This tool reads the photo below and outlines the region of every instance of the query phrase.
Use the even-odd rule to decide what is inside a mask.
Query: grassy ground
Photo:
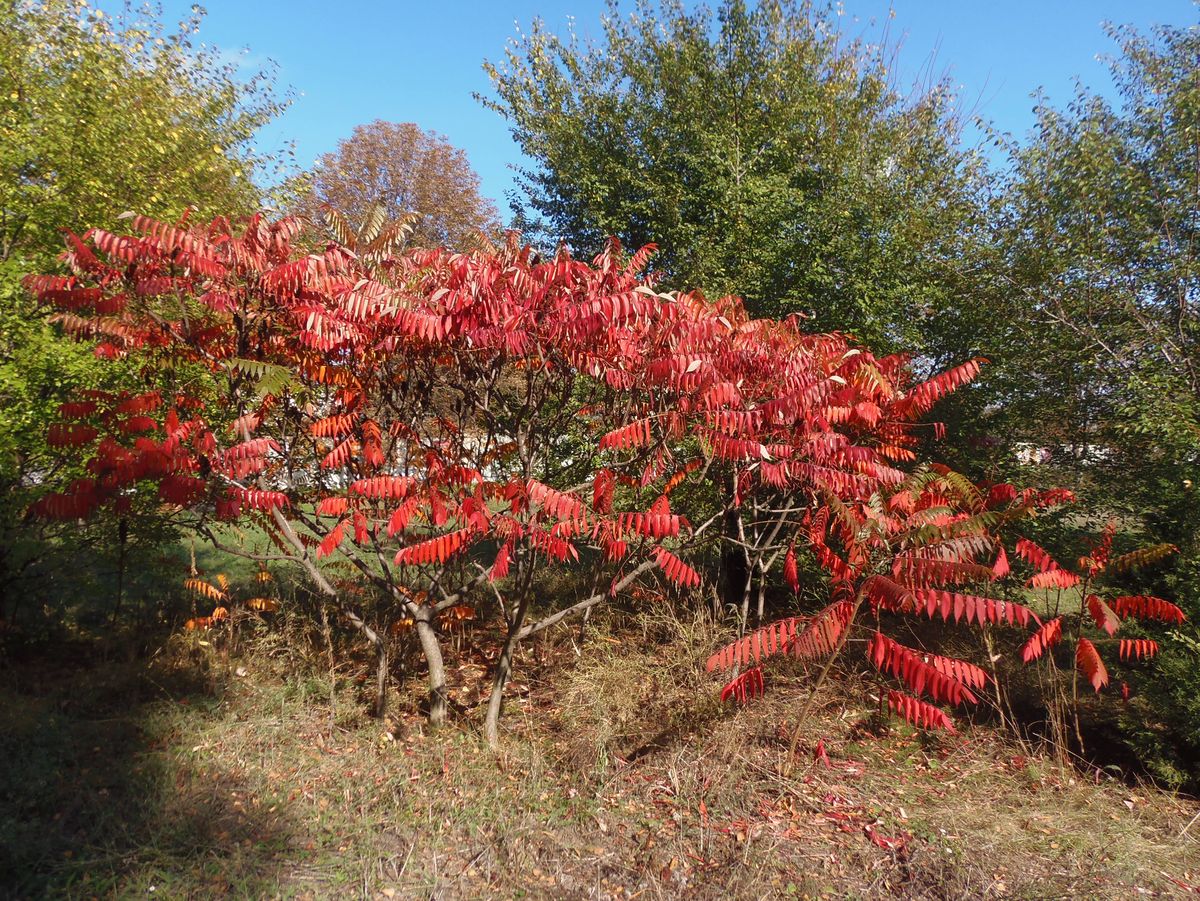
[[[335,709],[319,667],[276,638],[229,660],[193,636],[177,640],[146,665],[96,659],[85,646],[12,663],[0,676],[0,893],[11,897],[615,898],[734,897],[1091,898],[1174,897],[1200,881],[1200,826],[1194,801],[1065,770],[980,728],[937,741],[875,721],[873,699],[830,683],[804,729],[799,763],[785,773],[788,733],[811,678],[799,668],[777,672],[767,697],[744,710],[721,709],[700,664],[714,640],[705,624],[643,619],[618,631],[593,630],[582,644],[565,638],[529,649],[506,714],[504,748],[493,754],[477,736],[478,707],[440,734],[426,735],[415,709],[419,685],[410,682],[394,697],[395,718],[382,722],[364,717],[353,672],[342,673]],[[460,704],[475,703],[468,685],[484,664],[470,659],[456,674]],[[812,755],[822,738],[829,766]]]

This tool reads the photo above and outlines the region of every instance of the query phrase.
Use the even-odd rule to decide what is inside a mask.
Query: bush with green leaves
[[[246,77],[214,48],[196,42],[203,12],[197,8],[175,29],[165,26],[160,8],[127,6],[116,17],[82,0],[0,0],[0,590],[6,598],[0,618],[27,617],[47,602],[57,611],[70,594],[90,594],[92,589],[63,583],[81,530],[37,526],[24,517],[33,489],[53,471],[44,437],[61,401],[78,389],[138,384],[140,376],[134,367],[98,367],[89,350],[59,336],[19,286],[20,277],[31,271],[46,271],[62,248],[61,223],[80,220],[114,226],[121,213],[134,208],[175,220],[190,207],[199,213],[250,211],[261,201],[253,176],[286,159],[284,154],[263,154],[252,146],[253,138],[287,103],[275,93],[269,69]],[[109,522],[102,531],[81,533],[84,539],[113,553],[113,569],[126,541],[146,539],[147,561],[162,535],[153,527],[155,537]]]

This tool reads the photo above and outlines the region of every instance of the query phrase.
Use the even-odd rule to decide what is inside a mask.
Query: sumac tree
[[[1113,557],[1114,525],[1106,528],[1072,570],[1034,542],[1018,535],[1024,521],[1046,509],[1075,501],[1071,491],[1019,489],[1007,484],[978,486],[944,466],[918,467],[902,482],[850,503],[829,496],[789,543],[789,559],[797,543],[808,548],[829,576],[830,603],[812,616],[794,616],[772,622],[717,650],[706,663],[710,672],[733,672],[720,697],[745,703],[767,690],[763,662],[770,657],[788,656],[825,661],[814,692],[854,633],[866,646],[866,660],[882,679],[900,683],[900,690],[881,683],[878,697],[892,712],[919,728],[954,731],[953,721],[943,708],[977,704],[998,673],[994,664],[1009,650],[1025,664],[1037,662],[1048,670],[1043,680],[1053,741],[1060,752],[1069,746],[1066,725],[1073,720],[1076,743],[1083,749],[1079,712],[1081,679],[1099,693],[1110,681],[1101,650],[1115,653],[1122,665],[1137,664],[1158,654],[1159,642],[1143,636],[1115,637],[1128,619],[1179,625],[1187,618],[1177,605],[1156,596],[1123,594],[1105,578],[1158,562],[1176,551],[1172,545],[1154,545]],[[979,629],[984,639],[980,663],[938,654],[935,648],[909,646],[890,635],[905,618],[922,617]],[[785,567],[785,580],[794,581],[794,567]],[[801,733],[798,725],[792,740],[793,754]],[[1010,633],[1007,638],[993,634],[997,626]],[[1002,706],[1002,693],[995,687],[995,700]]]
[[[367,260],[336,240],[306,250],[298,220],[253,218],[237,229],[221,218],[200,229],[136,218],[130,236],[95,230],[69,240],[66,276],[34,276],[26,282],[66,332],[94,343],[97,357],[139,363],[148,389],[133,396],[91,391],[64,405],[51,442],[87,468],[87,475],[42,496],[33,509],[45,517],[72,519],[127,507],[139,497],[169,506],[220,547],[264,561],[289,560],[375,646],[385,673],[390,626],[410,619],[428,667],[430,720],[444,720],[447,702],[439,614],[469,604],[502,627],[487,718],[487,736],[495,741],[504,688],[519,641],[650,578],[687,591],[702,583],[699,561],[715,547],[732,546],[748,561],[745,598],[780,557],[795,571],[790,548],[799,523],[857,503],[907,478],[895,465],[914,458],[916,420],[941,396],[974,376],[975,361],[915,385],[903,357],[876,358],[841,335],[805,335],[797,320],[751,320],[736,299],[659,293],[642,273],[652,247],[626,258],[615,242],[591,266],[562,253],[544,260],[516,242],[464,255],[429,249]],[[534,604],[538,572],[561,565],[590,569],[593,592],[570,604]],[[260,527],[271,548],[240,545],[230,525]],[[327,560],[336,558],[357,574],[354,586],[332,577]],[[362,616],[362,591],[373,593],[374,620]]]
[[[1039,545],[1025,538],[1017,541],[1015,551],[1032,571],[1024,586],[1043,592],[1047,619],[1021,648],[1021,661],[1045,667],[1051,723],[1060,744],[1065,744],[1065,727],[1069,720],[1074,726],[1075,738],[1081,749],[1084,743],[1079,714],[1081,678],[1098,694],[1111,683],[1105,655],[1112,664],[1113,651],[1121,665],[1135,664],[1158,655],[1159,641],[1141,636],[1116,637],[1129,621],[1179,625],[1187,619],[1183,611],[1173,603],[1157,596],[1124,594],[1116,583],[1122,574],[1158,562],[1178,551],[1170,544],[1147,546],[1116,556],[1112,554],[1116,523],[1106,526],[1072,568],[1062,564]],[[1127,700],[1129,684],[1123,681],[1120,691]]]
[[[942,656],[927,649],[907,646],[888,635],[903,618],[919,616],[983,628],[998,626],[1025,629],[1039,622],[1035,613],[1021,603],[995,597],[989,586],[1010,572],[998,529],[1057,499],[1055,495],[1002,490],[982,491],[961,475],[941,466],[920,467],[900,481],[848,502],[829,497],[791,540],[808,547],[831,580],[830,604],[811,617],[793,617],[770,624],[715,652],[706,663],[710,672],[758,665],[765,658],[782,654],[826,661],[814,693],[851,635],[861,631],[869,661],[883,681],[894,680],[901,688],[881,687],[880,697],[895,714],[920,727],[953,730],[952,720],[938,705],[974,704],[994,674],[969,661]],[[798,726],[791,744],[794,752],[800,733]],[[752,682],[762,690],[766,681],[757,677]]]

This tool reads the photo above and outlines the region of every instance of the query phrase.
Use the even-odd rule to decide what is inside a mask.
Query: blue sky
[[[483,191],[506,210],[505,194],[514,187],[510,167],[522,160],[501,119],[473,100],[473,92],[488,92],[491,86],[481,66],[484,59],[501,60],[507,42],[539,15],[553,31],[565,30],[571,16],[581,37],[595,32],[605,4],[600,0],[516,0],[494,3],[364,0],[291,0],[209,0],[201,38],[230,54],[244,49],[248,68],[268,57],[279,65],[279,82],[297,92],[293,108],[263,133],[260,143],[270,149],[294,139],[298,163],[306,166],[359,124],[378,119],[413,122],[441,133],[465,151],[482,180]],[[1006,133],[1023,134],[1033,125],[1031,93],[1041,86],[1056,106],[1072,98],[1075,77],[1094,90],[1109,91],[1106,67],[1097,57],[1116,51],[1101,23],[1193,25],[1200,19],[1192,0],[1010,0],[1000,3],[977,0],[846,0],[841,4],[846,33],[874,35],[885,21],[893,38],[903,39],[899,60],[902,82],[907,83],[929,71],[949,74],[966,110],[982,116]],[[166,15],[176,19],[190,4],[167,0]]]

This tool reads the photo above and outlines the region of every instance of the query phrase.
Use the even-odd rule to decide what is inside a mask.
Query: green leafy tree
[[[1159,540],[1188,546],[1200,525],[1194,484],[1200,476],[1200,232],[1196,211],[1200,202],[1200,31],[1195,28],[1161,28],[1146,36],[1129,29],[1112,30],[1123,51],[1111,68],[1120,96],[1116,105],[1083,89],[1065,110],[1040,105],[1038,126],[1028,145],[1015,151],[1013,173],[998,228],[999,278],[991,308],[975,322],[996,363],[996,378],[1012,401],[1007,415],[1014,437],[1041,438],[1056,462],[1087,481],[1094,496],[1137,520]]]
[[[286,100],[276,96],[269,70],[244,78],[213,49],[195,46],[203,12],[197,7],[175,30],[164,27],[160,9],[127,7],[116,19],[81,0],[0,0],[0,499],[0,587],[9,600],[0,616],[8,615],[30,586],[42,585],[54,545],[24,519],[28,488],[46,475],[45,433],[59,403],[74,388],[97,384],[101,377],[93,359],[74,342],[61,340],[19,286],[22,274],[46,270],[63,247],[60,223],[80,221],[112,227],[121,213],[134,208],[175,220],[191,207],[198,215],[252,210],[260,201],[253,175],[286,158],[257,153],[251,143],[258,129],[281,111]],[[107,524],[104,539],[114,546],[114,566],[124,564],[127,541],[137,542],[138,529]],[[106,368],[104,379],[137,379],[137,373]]]
[[[1193,623],[1200,612],[1200,355],[1200,66],[1200,33],[1194,25],[1139,32],[1125,27],[1110,30],[1121,51],[1110,66],[1117,93],[1111,100],[1081,87],[1064,109],[1039,100],[1037,127],[1025,143],[1011,146],[1011,174],[998,199],[992,260],[977,307],[958,310],[955,327],[965,348],[993,359],[984,391],[972,398],[984,429],[997,441],[997,470],[1013,468],[1012,446],[1022,443],[1042,461],[1035,470],[1048,480],[1069,485],[1119,523],[1118,543],[1173,543],[1180,555],[1127,581],[1131,593],[1175,595]],[[1156,713],[1171,722],[1194,760],[1200,728],[1194,704],[1179,701],[1200,689],[1194,673],[1190,680],[1159,680]],[[1160,671],[1177,673],[1192,665],[1164,654]],[[1194,639],[1193,624],[1179,627]]]
[[[939,310],[970,295],[959,261],[969,251],[979,224],[975,192],[976,160],[958,148],[953,100],[944,83],[903,97],[889,76],[891,50],[839,35],[835,11],[806,2],[763,2],[753,9],[741,0],[724,0],[715,13],[666,0],[660,5],[642,1],[628,17],[612,2],[596,43],[550,34],[540,22],[510,46],[503,63],[488,65],[496,97],[480,99],[507,119],[516,140],[533,165],[519,174],[531,213],[551,239],[563,238],[580,252],[597,249],[610,233],[632,246],[658,242],[657,263],[672,284],[699,285],[711,294],[736,293],[758,314],[807,313],[822,328],[848,329],[877,346],[936,350],[930,331]]]

